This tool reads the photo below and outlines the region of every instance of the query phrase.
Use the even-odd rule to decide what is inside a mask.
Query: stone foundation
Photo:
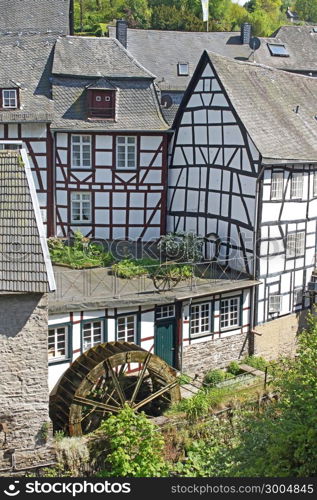
[[[48,412],[48,400],[49,396],[48,385],[47,340],[48,309],[47,302],[47,295],[37,294],[14,294],[10,295],[0,295],[0,469],[8,469],[14,464],[19,469],[53,461],[53,457],[49,444],[51,432],[51,425]]]
[[[239,360],[249,354],[249,334],[238,334],[227,337],[221,339],[209,340],[205,342],[200,342],[184,347],[183,354],[182,372],[183,372],[191,376],[197,375],[195,374],[201,375],[210,370],[226,367],[231,361]]]
[[[253,343],[254,355],[261,356],[268,360],[275,360],[284,357],[293,357],[296,351],[297,337],[298,333],[306,326],[306,319],[307,311],[302,311],[302,313],[292,314],[285,316],[255,327],[253,337]]]

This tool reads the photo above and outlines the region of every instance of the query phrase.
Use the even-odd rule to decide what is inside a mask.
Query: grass
[[[263,387],[263,379],[255,377],[253,386],[245,387],[241,386],[240,388],[235,385],[232,386],[204,388],[200,389],[198,393],[191,397],[183,400],[169,408],[165,414],[168,416],[185,416],[188,421],[194,422],[216,411],[224,408],[229,405],[239,406],[245,402],[257,398],[259,392]]]
[[[234,378],[233,374],[224,370],[218,369],[208,371],[204,378],[204,383],[210,385],[210,386],[214,386],[221,382],[222,382],[228,379]]]

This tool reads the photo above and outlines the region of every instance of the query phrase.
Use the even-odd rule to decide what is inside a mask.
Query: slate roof
[[[0,122],[50,121],[53,113],[53,104],[50,98],[50,73],[53,55],[53,48],[57,37],[49,35],[27,35],[25,34],[20,36],[14,35],[0,35],[0,88],[20,87],[20,93],[21,109],[4,111],[0,111]]]
[[[53,94],[55,110],[55,116],[52,126],[53,129],[76,130],[137,130],[141,131],[148,130],[165,130],[169,128],[161,113],[155,89],[152,80],[148,79],[139,80],[131,79],[111,79],[111,83],[117,89],[116,94],[116,116],[115,120],[87,119],[87,92],[86,88],[91,82],[91,80],[80,78],[53,77]]]
[[[84,37],[69,36],[58,39],[56,44],[53,68],[54,75],[63,75],[85,77],[109,77],[116,78],[118,77],[151,78],[155,77],[137,61],[115,38],[95,37]]]
[[[117,40],[106,38],[67,37],[57,40],[55,50],[53,66],[53,93],[55,116],[52,126],[54,129],[75,130],[166,130],[168,126],[161,113],[153,81],[155,77],[138,63]],[[87,119],[87,87],[96,88],[105,84],[116,88],[116,115],[115,120]]]
[[[69,34],[69,13],[71,0],[0,0],[0,33],[14,32],[16,33],[33,31],[36,32],[46,32],[49,30],[60,33]]]
[[[191,32],[133,29],[127,29],[127,48],[132,55],[137,58],[140,63],[157,76],[157,83],[161,89],[185,90],[192,76],[203,51],[211,51],[233,59],[257,62],[278,68],[295,71],[317,71],[317,33],[313,32],[313,26],[283,26],[272,37],[260,38],[261,44],[254,56],[249,44],[241,44],[240,37],[240,32]],[[276,57],[272,56],[267,45],[269,42],[285,44],[291,57]],[[189,63],[189,76],[178,76],[177,67],[178,62]],[[115,36],[115,27],[109,27],[109,36]]]
[[[204,54],[202,60],[209,59],[216,71],[236,111],[266,163],[279,163],[284,161],[317,162],[317,79],[310,77],[278,70],[262,65],[235,61],[210,52]]]
[[[55,288],[54,280],[45,239],[43,224],[41,219],[30,167],[24,164],[19,152],[13,151],[1,151],[0,156],[0,293],[9,292],[26,292],[43,293]]]

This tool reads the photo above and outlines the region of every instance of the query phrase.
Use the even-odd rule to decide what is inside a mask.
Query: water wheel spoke
[[[151,353],[148,353],[147,355],[140,374],[139,375],[138,379],[131,398],[130,403],[131,407],[133,405],[137,395],[140,389],[142,383],[144,379],[145,373],[149,363],[152,356]]]
[[[86,398],[79,396],[75,396],[73,400],[74,403],[86,406],[91,406],[97,409],[97,408],[111,412],[115,412],[117,413],[119,412],[121,408],[112,406],[113,405],[109,405],[96,401]]]
[[[177,381],[173,381],[160,389],[143,400],[135,405],[133,407],[134,410],[138,410],[140,408],[158,397],[168,391],[175,387],[178,383]]]
[[[122,406],[123,408],[126,402],[126,399],[121,387],[117,376],[111,365],[111,364],[108,359],[105,361],[105,365],[107,368],[113,383],[116,391],[119,397]]]

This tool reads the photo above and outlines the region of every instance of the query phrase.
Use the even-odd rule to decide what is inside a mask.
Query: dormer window
[[[18,106],[18,94],[16,89],[2,89],[1,94],[1,108],[4,109],[16,109]]]
[[[189,64],[187,63],[183,63],[179,62],[178,65],[178,76],[188,76],[189,74]]]
[[[88,115],[90,118],[109,119],[115,120],[115,90],[93,89],[88,89]]]

